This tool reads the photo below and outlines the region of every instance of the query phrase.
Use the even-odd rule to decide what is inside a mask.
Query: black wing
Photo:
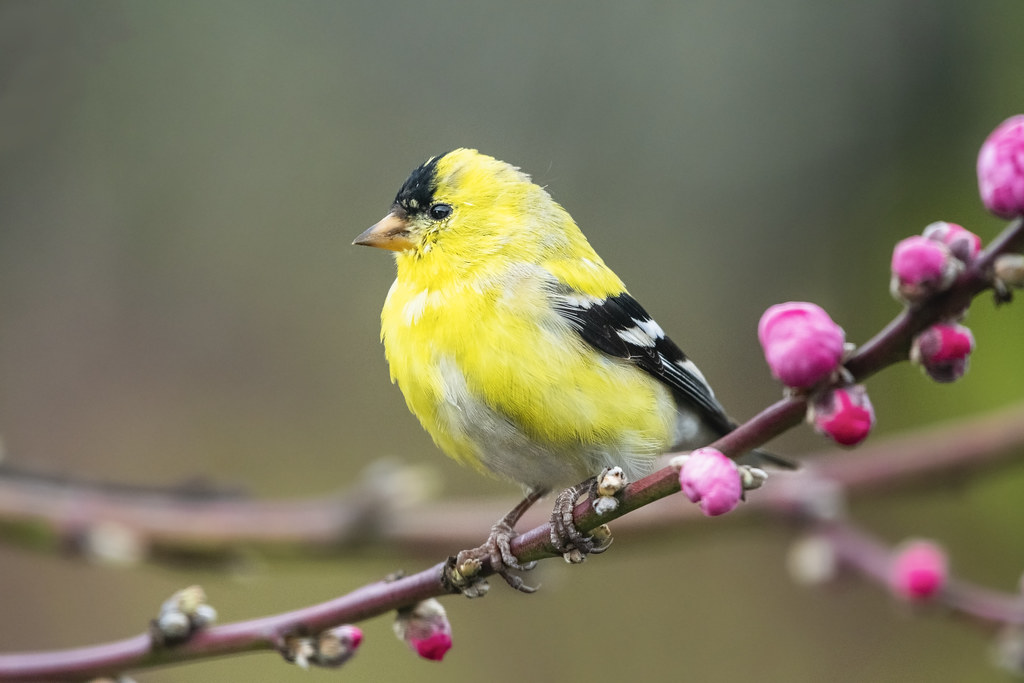
[[[681,406],[691,406],[701,413],[711,427],[724,434],[732,430],[734,426],[713,394],[709,386],[679,347],[667,337],[661,329],[634,298],[625,292],[603,300],[588,298],[563,285],[561,291],[556,290],[553,295],[553,306],[587,342],[608,355],[629,361],[668,386]]]

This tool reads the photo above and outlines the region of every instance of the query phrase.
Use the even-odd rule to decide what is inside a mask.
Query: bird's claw
[[[522,563],[511,551],[511,542],[516,536],[514,525],[526,510],[544,494],[544,490],[533,490],[523,500],[500,520],[493,525],[487,540],[482,545],[475,548],[461,551],[456,557],[450,558],[445,568],[443,580],[452,591],[461,593],[469,597],[479,597],[487,592],[487,581],[478,575],[482,569],[484,560],[489,562],[491,570],[503,578],[509,586],[522,593],[534,593],[538,587],[526,584],[522,578],[511,572],[516,571],[529,571],[538,564],[534,561]]]
[[[576,502],[585,492],[592,501],[592,505],[600,514],[606,511],[614,510],[617,506],[617,500],[613,497],[625,486],[626,481],[621,468],[606,468],[602,474],[560,492],[555,500],[551,521],[551,543],[555,550],[560,553],[567,562],[574,564],[582,563],[588,555],[604,553],[612,543],[610,531],[606,525],[597,528],[589,535],[582,532],[575,526],[574,511]]]
[[[517,534],[509,523],[503,519],[493,525],[487,542],[482,547],[490,548],[490,558],[492,566],[496,568],[500,566],[510,570],[525,571],[531,570],[537,565],[536,561],[521,563],[511,550],[511,541]]]

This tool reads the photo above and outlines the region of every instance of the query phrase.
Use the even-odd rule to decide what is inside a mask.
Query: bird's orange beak
[[[408,224],[407,219],[392,211],[379,221],[363,232],[354,240],[353,244],[376,247],[393,251],[403,251],[415,246],[409,237]]]

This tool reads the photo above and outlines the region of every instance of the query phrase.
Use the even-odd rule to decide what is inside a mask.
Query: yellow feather
[[[602,354],[584,341],[551,306],[552,285],[563,284],[596,301],[625,292],[623,284],[596,254],[567,212],[516,168],[472,150],[459,149],[437,160],[433,201],[452,205],[452,215],[440,222],[411,217],[408,235],[415,247],[396,254],[397,275],[382,312],[382,336],[393,382],[399,385],[410,408],[443,451],[458,460],[535,487],[567,483],[595,474],[604,464],[624,464],[636,474],[673,442],[677,410],[668,388],[629,362]]]

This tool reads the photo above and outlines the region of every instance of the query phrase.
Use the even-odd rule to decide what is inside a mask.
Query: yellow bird
[[[400,386],[409,407],[442,450],[457,461],[527,486],[529,496],[492,529],[489,554],[493,568],[518,588],[527,589],[506,568],[521,568],[507,547],[517,518],[545,492],[592,477],[606,467],[621,466],[630,479],[646,475],[659,455],[674,448],[695,448],[707,444],[735,428],[701,373],[628,292],[620,279],[605,265],[566,210],[518,168],[472,149],[458,149],[425,161],[402,185],[387,216],[357,237],[354,243],[394,251],[398,274],[383,305],[381,334],[393,382]],[[554,546],[563,552],[574,547],[584,554],[604,549],[563,519],[586,486],[580,484],[561,495],[552,519]]]

